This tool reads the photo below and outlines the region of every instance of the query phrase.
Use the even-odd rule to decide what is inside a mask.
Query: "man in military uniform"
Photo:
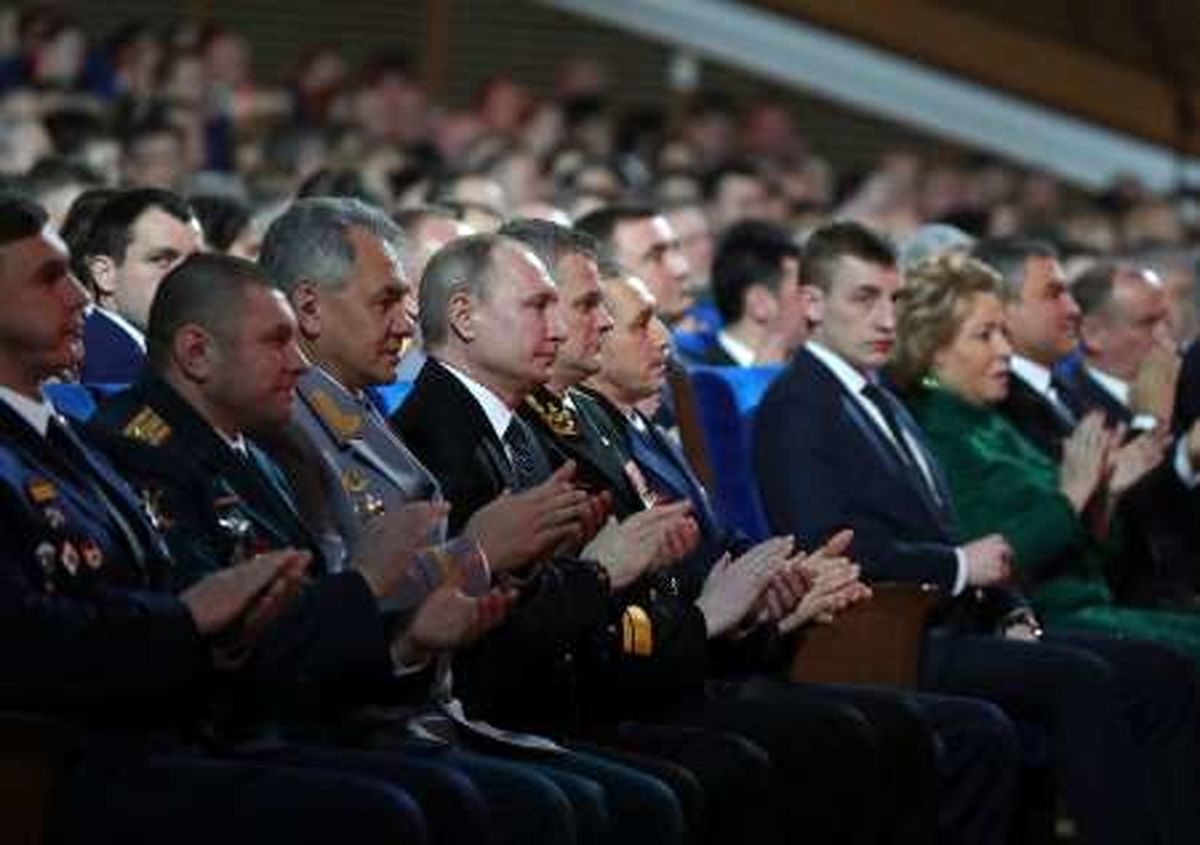
[[[160,588],[171,562],[130,491],[104,458],[53,411],[40,392],[44,380],[81,364],[85,292],[70,273],[65,245],[46,225],[45,211],[22,200],[0,196],[0,294],[7,305],[0,313],[0,617],[9,635],[3,638],[4,680],[0,684],[0,706],[56,715],[79,729],[80,741],[74,763],[64,770],[47,823],[47,841],[166,841],[207,843],[223,837],[317,843],[344,836],[352,819],[355,842],[423,842],[425,825],[419,807],[396,785],[368,777],[215,755],[193,741],[216,694],[217,655],[252,648],[254,630],[277,613],[303,572],[308,556],[288,549],[256,557],[196,583],[175,598]]]

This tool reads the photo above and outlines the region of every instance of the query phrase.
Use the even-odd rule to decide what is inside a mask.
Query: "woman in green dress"
[[[1116,606],[1103,574],[1105,555],[1120,553],[1120,525],[1111,518],[1118,499],[1161,458],[1161,445],[1146,437],[1122,448],[1119,433],[1107,431],[1099,415],[1085,418],[1064,445],[1062,462],[1058,466],[1032,445],[994,407],[1007,396],[1010,348],[1005,327],[1003,288],[999,276],[983,264],[961,255],[927,260],[908,272],[897,310],[898,342],[890,374],[905,394],[947,476],[964,536],[969,539],[1000,532],[1013,547],[1015,575],[1046,627],[1100,631],[1156,641],[1182,651],[1200,664],[1200,615]]]

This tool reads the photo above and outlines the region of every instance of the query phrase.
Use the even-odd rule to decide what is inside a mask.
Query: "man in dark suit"
[[[747,220],[733,225],[721,239],[713,262],[712,281],[714,298],[725,327],[716,333],[697,363],[724,366],[746,366],[784,362],[803,342],[807,329],[799,282],[799,246],[785,229],[765,221]]]
[[[624,559],[634,547],[626,544],[614,560],[603,543],[585,547],[579,558],[559,558],[527,573],[529,597],[461,666],[467,703],[515,716],[545,710],[547,702],[606,727],[627,719],[728,731],[753,740],[770,758],[777,777],[761,809],[787,819],[788,841],[881,841],[891,834],[873,783],[879,764],[871,759],[880,742],[862,716],[848,705],[803,695],[764,679],[708,679],[706,668],[714,647],[755,609],[770,573],[786,561],[787,545],[738,565],[717,567],[696,598],[657,587]],[[549,459],[515,410],[535,386],[545,381],[564,332],[553,308],[559,293],[537,257],[503,236],[479,236],[452,243],[432,260],[422,281],[420,313],[430,359],[395,421],[406,441],[438,477],[459,521],[507,487],[521,487],[550,474]],[[930,774],[926,747],[908,749],[910,778]],[[479,683],[524,666],[525,685],[501,690],[499,683]],[[550,606],[531,611],[531,603],[553,589],[557,596]],[[588,558],[597,555],[608,577]]]
[[[75,762],[65,769],[47,824],[49,840],[62,842],[171,840],[200,843],[222,838],[276,838],[316,843],[344,834],[343,826],[362,817],[363,842],[423,841],[425,822],[418,808],[400,787],[373,778],[213,753],[200,741],[222,681],[217,655],[252,649],[254,628],[274,617],[302,575],[307,556],[290,550],[260,556],[199,582],[175,598],[162,589],[172,562],[129,489],[100,454],[55,413],[40,393],[44,380],[81,364],[85,292],[69,272],[65,245],[45,227],[45,212],[23,201],[0,197],[0,291],[7,306],[0,313],[0,486],[2,564],[0,615],[12,636],[5,638],[3,707],[51,714],[76,725],[81,736]]]
[[[1035,621],[1019,596],[1007,589],[1010,550],[1001,536],[965,541],[958,536],[947,484],[913,419],[877,376],[895,341],[894,300],[900,285],[892,246],[859,223],[832,223],[811,234],[801,254],[801,277],[810,297],[810,319],[816,326],[810,341],[768,391],[757,414],[754,435],[755,470],[772,530],[794,531],[802,544],[813,544],[844,526],[854,529],[854,554],[870,579],[935,583],[948,597],[942,620],[925,641],[922,687],[987,699],[1047,730],[1051,762],[1062,785],[1066,805],[1090,842],[1148,841],[1159,823],[1172,828],[1182,841],[1193,824],[1187,808],[1192,784],[1180,791],[1158,779],[1150,789],[1151,773],[1176,765],[1189,772],[1195,764],[1163,762],[1177,751],[1158,732],[1164,728],[1189,745],[1195,741],[1193,718],[1184,715],[1193,704],[1192,678],[1178,657],[1149,644],[1090,636],[1047,636],[1040,643]],[[1137,700],[1148,689],[1156,690],[1154,703]],[[1146,732],[1147,718],[1160,723]]]
[[[471,820],[436,789],[439,772],[465,773],[489,801],[496,833],[511,843],[546,837],[565,843],[574,824],[592,836],[604,836],[608,827],[603,804],[592,805],[589,794],[600,790],[593,782],[573,791],[584,776],[564,775],[562,790],[519,764],[507,765],[447,746],[429,749],[425,740],[403,739],[406,732],[457,740],[448,719],[427,702],[428,675],[421,671],[436,655],[486,631],[504,608],[502,594],[488,591],[487,579],[463,568],[474,555],[414,551],[430,543],[444,509],[433,503],[410,503],[366,527],[345,558],[326,560],[299,516],[278,470],[246,435],[278,428],[289,420],[296,381],[305,368],[296,340],[294,319],[284,299],[255,265],[225,256],[194,256],[166,277],[150,314],[149,372],[132,389],[107,401],[97,424],[123,437],[112,446],[122,465],[153,500],[177,555],[179,576],[189,580],[198,571],[220,568],[239,550],[293,545],[308,549],[317,559],[318,576],[287,614],[265,630],[254,671],[260,686],[259,706],[286,725],[337,737],[364,702],[391,701],[398,717],[361,730],[394,748],[390,775],[418,794],[438,840],[465,841],[484,832],[462,826]],[[672,840],[669,795],[665,826],[652,799],[639,806],[641,825],[658,839]],[[439,572],[424,559],[431,556],[459,574],[433,589],[415,589],[411,578]],[[578,802],[574,820],[560,808],[567,795]],[[499,745],[500,732],[480,730],[480,740]],[[638,785],[651,796],[656,784],[648,779]],[[399,618],[379,613],[381,604],[399,613]],[[549,753],[551,744],[542,741],[536,747]]]
[[[203,242],[200,225],[185,200],[172,192],[153,188],[123,190],[105,202],[71,249],[85,269],[96,300],[85,325],[85,340],[88,350],[79,379],[86,384],[128,384],[138,376],[145,354],[144,332],[153,296],[163,277],[187,256],[199,250]]]

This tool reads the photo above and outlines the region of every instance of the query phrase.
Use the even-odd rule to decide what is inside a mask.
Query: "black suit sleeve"
[[[756,476],[769,524],[773,533],[794,534],[804,548],[816,548],[835,532],[848,527],[855,531],[852,552],[871,581],[933,582],[950,592],[958,569],[954,546],[939,540],[902,539],[913,534],[907,526],[898,524],[893,515],[891,497],[901,495],[867,462],[861,461],[855,450],[861,448],[836,429],[846,423],[834,407],[813,409],[804,405],[806,399],[793,391],[768,396],[757,413],[754,435],[754,461]]]

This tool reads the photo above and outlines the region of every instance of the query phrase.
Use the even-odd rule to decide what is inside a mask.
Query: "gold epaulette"
[[[172,432],[170,425],[149,406],[145,406],[138,411],[124,428],[122,433],[128,438],[146,443],[156,447],[162,445],[170,436]]]
[[[364,422],[360,414],[346,410],[328,393],[321,389],[314,389],[308,395],[315,411],[325,425],[342,441],[354,438],[361,432]]]
[[[638,656],[647,657],[653,653],[653,635],[652,624],[649,616],[644,609],[636,605],[629,605],[624,611],[622,617],[623,651],[627,654]]]

